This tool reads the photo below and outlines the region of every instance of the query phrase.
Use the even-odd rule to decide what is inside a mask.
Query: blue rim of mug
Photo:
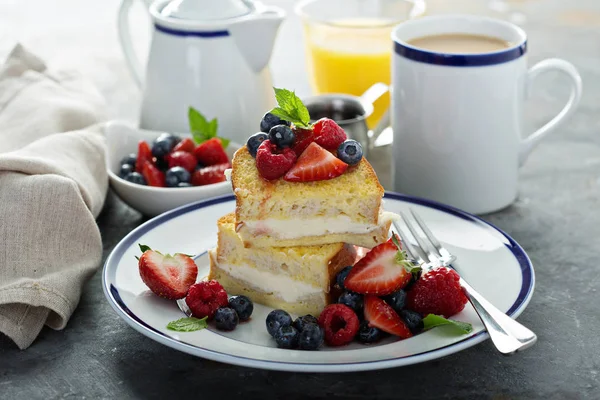
[[[392,33],[392,37],[395,53],[404,58],[423,63],[436,65],[460,67],[469,67],[488,66],[500,64],[515,60],[526,54],[527,50],[527,41],[525,33],[519,27],[504,21],[491,18],[471,16],[458,16],[446,15],[448,16],[427,17],[420,19],[406,22],[398,26]],[[499,51],[484,53],[442,53],[418,48],[398,38],[396,32],[398,28],[405,24],[416,24],[433,19],[444,20],[453,18],[475,19],[481,21],[486,21],[496,24],[500,24],[515,30],[523,39],[508,48]],[[439,33],[464,33],[462,32],[450,32],[441,32]]]

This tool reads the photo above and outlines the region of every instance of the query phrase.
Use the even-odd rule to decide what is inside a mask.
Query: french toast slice
[[[288,182],[282,179],[268,181],[261,177],[255,164],[255,160],[244,146],[237,151],[233,157],[231,178],[233,190],[236,197],[236,230],[247,247],[269,247],[308,246],[333,243],[347,243],[367,248],[371,248],[387,239],[391,220],[385,217],[381,207],[384,190],[380,184],[375,172],[367,160],[363,158],[358,165],[349,167],[345,173],[333,179],[311,182]]]
[[[341,243],[313,246],[303,246],[280,248],[245,248],[241,239],[235,231],[235,215],[231,213],[218,219],[218,239],[217,248],[210,251],[210,268],[209,279],[215,279],[221,283],[229,295],[246,295],[254,302],[276,308],[280,308],[297,315],[311,314],[317,316],[331,300],[332,286],[338,272],[346,266],[353,264],[357,258],[355,246]]]

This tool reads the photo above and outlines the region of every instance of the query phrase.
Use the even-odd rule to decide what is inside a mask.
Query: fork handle
[[[460,278],[460,283],[466,293],[469,300],[473,306],[487,330],[492,341],[498,350],[503,354],[510,355],[527,348],[533,345],[537,340],[537,336],[530,330],[518,322],[499,310],[488,301],[464,280]]]

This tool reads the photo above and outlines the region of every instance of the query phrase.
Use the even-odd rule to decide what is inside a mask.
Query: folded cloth
[[[102,208],[108,185],[104,157],[105,145],[100,123],[105,117],[105,103],[93,86],[76,74],[49,71],[41,60],[25,50],[22,46],[16,45],[0,69],[0,331],[8,336],[22,349],[28,348],[44,326],[63,330],[79,301],[83,285],[99,266],[102,255],[102,242],[95,220]]]

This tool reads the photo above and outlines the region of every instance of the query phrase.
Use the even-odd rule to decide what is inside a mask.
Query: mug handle
[[[362,101],[372,104],[382,96],[390,91],[389,86],[383,83],[379,82],[374,84],[361,95],[360,97]],[[371,134],[369,138],[369,145],[371,148],[373,144],[379,136],[390,124],[390,109],[388,108],[382,116],[376,127],[373,129]]]
[[[142,86],[143,76],[142,67],[133,47],[129,25],[128,15],[134,0],[123,0],[121,3],[118,15],[118,33],[120,42],[125,58],[128,67],[133,77],[135,82],[140,89]],[[149,5],[145,1],[144,5]]]
[[[522,141],[519,156],[519,166],[523,165],[529,155],[536,145],[552,131],[562,124],[566,119],[572,115],[580,101],[582,90],[582,83],[581,78],[576,68],[570,63],[564,60],[558,59],[547,59],[538,63],[528,70],[526,77],[526,90],[525,95],[528,97],[535,80],[542,73],[553,70],[560,71],[569,77],[572,85],[569,99],[561,111],[551,120],[539,129]]]

